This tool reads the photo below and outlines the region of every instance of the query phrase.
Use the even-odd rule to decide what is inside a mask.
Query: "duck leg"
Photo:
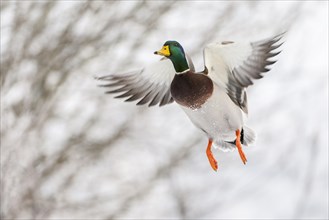
[[[208,141],[208,145],[206,151],[207,156],[211,166],[214,171],[217,171],[218,167],[218,166],[217,162],[212,153],[211,148],[212,144],[212,140],[209,139]]]
[[[235,143],[239,153],[241,159],[244,164],[246,164],[247,160],[245,155],[242,149],[241,140],[240,142],[241,136],[241,134],[239,129],[237,130],[236,131],[236,143]]]

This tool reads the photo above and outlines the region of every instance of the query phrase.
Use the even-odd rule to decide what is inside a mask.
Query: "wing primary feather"
[[[281,53],[283,51],[277,51],[279,52],[274,52],[268,53],[267,58],[267,59],[270,58],[274,57]]]
[[[143,87],[135,87],[133,88],[125,91],[127,91],[127,92],[121,95],[114,97],[117,98],[124,98],[129,96],[133,96],[138,93],[143,93]],[[147,88],[145,89],[144,90],[144,91],[148,89]]]
[[[137,100],[141,98],[142,97],[144,97],[142,96],[146,94],[142,93],[136,93],[136,94],[125,100],[125,102],[129,102]]]
[[[153,89],[154,89],[154,85],[153,85],[150,91],[135,105],[142,105],[148,103],[154,96],[155,95]]]
[[[94,79],[98,80],[102,80],[106,81],[107,80],[111,80],[112,79],[112,75],[107,75],[103,76],[95,76]]]
[[[272,65],[278,61],[274,60],[276,61],[271,61],[265,60],[264,62],[266,66],[268,66]]]
[[[104,87],[114,87],[123,86],[122,88],[126,86],[130,86],[135,84],[139,82],[138,79],[138,78],[135,78],[131,80],[124,79],[116,80],[114,81],[117,81],[112,83],[100,85],[97,86]],[[137,79],[137,81],[135,80]]]
[[[116,83],[109,83],[111,84],[106,84],[96,85],[99,87],[117,87],[121,85],[122,84]]]
[[[250,74],[253,78],[257,79],[262,78],[258,76],[261,75],[258,73],[265,72],[266,72],[267,69],[262,65],[257,65],[253,63],[247,62],[245,60],[244,65],[244,66],[250,70],[252,69],[255,70],[250,73]]]
[[[159,103],[159,106],[162,106],[161,103],[164,98],[166,95],[167,94],[166,87],[162,86],[164,87],[160,90],[159,95],[157,102],[158,105]],[[168,88],[167,90],[169,90]]]
[[[271,38],[256,42],[252,43],[252,45],[263,46],[270,46],[278,42],[282,39],[283,35],[284,34],[280,34]]]
[[[170,86],[173,79],[175,75],[175,69],[174,69],[171,61],[167,58],[163,58],[158,62],[150,65],[138,71],[133,71],[128,73],[122,74],[117,74],[107,75],[99,77],[93,77],[97,80],[103,80],[105,84],[98,86],[107,88],[106,94],[116,94],[115,98],[124,98],[126,102],[138,100],[137,105],[149,104],[149,106],[153,106],[158,104],[161,106],[173,102],[170,91]],[[193,63],[189,58],[189,65],[193,70]]]
[[[254,79],[258,79],[262,77],[259,77],[259,76],[261,72],[265,72],[266,70],[266,68],[262,65],[257,65],[257,63],[253,63],[247,62],[245,61],[243,66],[240,68],[246,68],[244,69],[248,70],[249,75],[253,77]]]
[[[268,45],[260,47],[259,46],[253,47],[254,51],[254,53],[266,54],[280,47],[283,43],[279,43],[281,44],[273,45]]]
[[[132,90],[130,90],[126,92],[125,93],[114,97],[115,98],[123,98],[128,97],[132,95],[133,95]]]
[[[134,84],[138,82],[139,81],[134,81],[138,78],[136,78],[132,80],[123,79],[117,80],[111,80],[115,82],[113,82],[108,84],[99,85],[97,86],[104,87],[111,87],[120,86],[124,86],[128,84]]]
[[[152,85],[148,86],[147,86],[137,92],[129,98],[124,101],[127,101],[128,102],[137,100],[141,98],[150,91],[150,89]]]
[[[245,87],[253,84],[252,80],[247,76],[249,76],[253,77],[253,71],[255,70],[249,69],[245,66],[240,66],[237,70],[238,75],[240,79],[244,86]]]
[[[263,59],[263,60],[258,62],[254,62],[248,59],[249,60],[245,61],[244,65],[250,67],[248,68],[253,68],[257,71],[253,72],[252,76],[257,77],[260,73],[264,72],[268,72],[270,70],[266,67],[269,66],[274,63],[272,62],[274,61],[267,61]]]
[[[93,77],[97,80],[110,81],[114,80],[118,80],[126,78],[134,77],[137,75],[135,74],[142,71],[134,71],[136,72],[132,72],[120,75],[114,75],[116,74],[111,75],[107,75],[99,77]]]
[[[238,83],[239,83],[241,87],[246,87],[253,84],[253,83],[249,78],[248,80],[247,74],[249,73],[245,74],[244,75],[245,70],[242,70],[242,69],[240,66],[239,69],[234,69],[233,71],[233,75]],[[240,72],[241,71],[243,72]]]
[[[285,43],[283,42],[276,45],[272,45],[271,48],[270,46],[271,50],[274,50],[280,47]]]
[[[263,40],[245,44],[244,43],[238,44],[228,44],[224,46],[222,44],[214,43],[207,45],[204,51],[205,66],[209,69],[208,75],[220,86],[225,86],[227,93],[233,102],[241,108],[246,113],[248,113],[247,104],[247,96],[244,89],[253,84],[256,79],[263,78],[264,74],[269,71],[271,66],[276,62],[275,57],[282,51],[278,51],[284,42],[280,42],[284,34],[282,33],[273,37]]]
[[[169,88],[160,102],[160,106],[162,106],[170,102],[171,96],[170,90]]]
[[[159,103],[160,99],[160,92],[158,92],[154,97],[151,102],[150,102],[148,106],[150,107],[155,105]]]
[[[126,85],[118,89],[108,91],[109,94],[115,93],[119,93],[122,92],[127,91],[133,88],[133,86],[131,85]]]
[[[244,91],[243,96],[243,100],[241,101],[241,105],[240,106],[243,111],[247,114],[248,114],[248,106],[247,95],[246,91]]]

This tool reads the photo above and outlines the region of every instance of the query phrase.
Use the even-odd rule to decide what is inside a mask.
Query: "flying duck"
[[[164,57],[161,60],[141,70],[124,74],[108,75],[96,78],[110,83],[99,86],[110,87],[108,93],[120,93],[114,98],[126,98],[125,102],[138,100],[137,105],[162,106],[175,101],[183,110],[195,126],[204,132],[208,138],[208,144],[206,150],[206,154],[213,170],[217,172],[218,164],[212,153],[211,147],[219,148],[225,151],[237,148],[238,152],[243,163],[246,164],[247,160],[241,145],[251,145],[255,140],[255,132],[244,124],[248,113],[248,108],[246,88],[253,84],[254,80],[262,78],[264,73],[269,71],[271,66],[277,61],[270,60],[281,52],[276,50],[283,44],[281,41],[283,34],[273,37],[261,41],[240,43],[231,41],[225,41],[207,44],[204,50],[204,70],[196,73],[190,57],[185,52],[181,44],[176,41],[167,41],[159,51],[153,53]]]

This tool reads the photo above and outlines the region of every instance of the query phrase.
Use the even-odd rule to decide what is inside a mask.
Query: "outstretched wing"
[[[170,86],[176,72],[172,63],[169,59],[163,57],[160,61],[153,64],[141,70],[123,74],[109,75],[100,77],[96,77],[96,79],[101,80],[108,82],[108,83],[100,85],[102,87],[106,87],[110,89],[106,93],[110,94],[113,93],[118,93],[121,94],[114,97],[116,98],[126,98],[125,102],[126,101],[132,101],[139,100],[137,104],[138,105],[148,104],[148,106],[153,106],[158,104],[161,106],[174,102],[170,92]],[[193,65],[189,58],[190,65],[193,69]]]
[[[218,85],[226,88],[227,93],[233,102],[237,105],[246,113],[248,113],[247,102],[247,97],[245,88],[253,84],[253,80],[262,78],[264,73],[270,71],[269,67],[277,61],[268,60],[276,56],[281,52],[273,52],[283,44],[279,42],[283,35],[283,33],[274,37],[261,41],[249,43],[238,43],[227,41],[216,43],[212,43],[206,46],[204,50],[204,55],[205,65],[208,71],[209,77]]]

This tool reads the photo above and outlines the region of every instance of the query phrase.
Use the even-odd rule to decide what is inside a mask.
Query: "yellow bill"
[[[162,47],[161,50],[157,51],[154,52],[154,54],[165,56],[167,57],[170,56],[170,52],[169,47],[170,46],[166,45]]]

